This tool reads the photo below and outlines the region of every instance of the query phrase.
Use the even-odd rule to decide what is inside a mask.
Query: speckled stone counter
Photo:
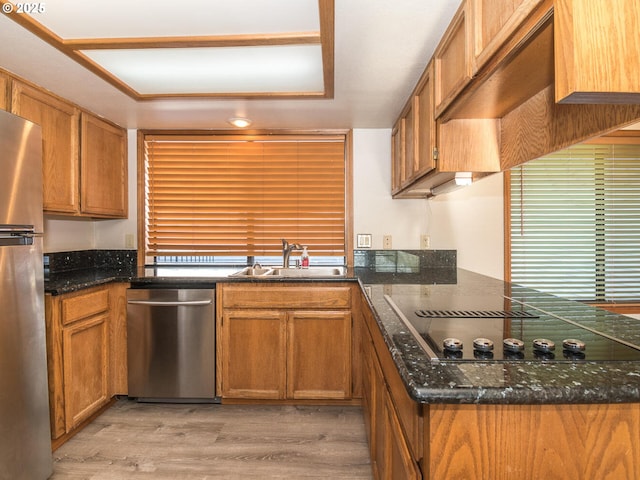
[[[45,276],[44,280],[45,294],[58,295],[76,291],[113,282],[127,282],[136,275],[136,252],[129,250],[89,250],[87,251],[80,251],[48,253],[44,255],[44,268]]]
[[[535,361],[489,362],[485,361],[460,363],[444,361],[433,363],[384,297],[397,290],[423,292],[425,287],[434,301],[447,288],[459,288],[459,294],[477,296],[501,294],[508,290],[510,297],[521,300],[595,330],[636,345],[640,344],[640,321],[548,295],[455,268],[455,252],[364,251],[356,254],[356,268],[345,270],[345,275],[328,278],[290,278],[236,277],[230,276],[243,267],[166,267],[132,270],[126,253],[96,254],[84,262],[68,261],[61,255],[65,268],[69,262],[72,268],[48,276],[45,283],[46,292],[55,295],[115,281],[133,282],[139,286],[206,287],[223,282],[360,282],[363,286],[381,332],[410,395],[420,403],[484,403],[495,404],[640,402],[640,362],[557,362]]]
[[[423,403],[472,403],[507,404],[640,402],[640,362],[587,362],[508,361],[496,362],[487,361],[469,362],[443,361],[433,363],[384,297],[397,289],[414,289],[417,295],[423,285],[403,282],[401,274],[396,274],[393,283],[381,284],[369,283],[366,288],[376,320],[409,393],[417,401]],[[529,303],[569,318],[579,323],[632,343],[640,341],[640,321],[600,310],[575,302],[568,301],[462,270],[457,270],[455,284],[461,294],[488,295],[507,290],[512,298],[520,298]],[[440,291],[438,285],[430,285],[429,298],[437,299]]]

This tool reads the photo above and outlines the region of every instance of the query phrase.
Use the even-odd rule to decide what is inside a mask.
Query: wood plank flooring
[[[372,479],[371,468],[361,408],[348,406],[279,406],[148,404],[122,399],[54,453],[54,473],[50,480],[77,479],[105,480],[138,479],[168,480],[215,479]]]

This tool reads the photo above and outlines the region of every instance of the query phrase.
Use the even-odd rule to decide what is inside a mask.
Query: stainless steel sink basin
[[[259,277],[270,277],[274,276],[303,278],[312,277],[331,277],[344,275],[344,272],[342,268],[332,267],[312,267],[307,269],[272,267],[259,268],[247,267],[231,275],[231,276],[238,277],[254,276]]]
[[[256,268],[252,267],[247,267],[231,275],[232,276],[263,276],[273,271],[273,269],[269,267],[264,268],[260,267]]]
[[[314,267],[305,269],[289,268],[275,268],[270,272],[265,275],[287,277],[326,277],[339,276],[343,275],[343,271],[341,268],[331,267]]]

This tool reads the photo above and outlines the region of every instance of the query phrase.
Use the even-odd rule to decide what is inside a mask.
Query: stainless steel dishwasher
[[[197,402],[219,402],[215,394],[215,288],[146,288],[130,288],[127,292],[128,395],[142,401]]]

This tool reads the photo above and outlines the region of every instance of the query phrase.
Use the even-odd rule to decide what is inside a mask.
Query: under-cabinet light
[[[250,119],[241,117],[234,117],[228,119],[228,122],[232,125],[239,128],[244,128],[249,126],[252,122]]]
[[[430,195],[433,196],[444,194],[465,186],[471,185],[473,183],[472,172],[457,172],[454,178],[442,184],[435,187],[431,188]]]

